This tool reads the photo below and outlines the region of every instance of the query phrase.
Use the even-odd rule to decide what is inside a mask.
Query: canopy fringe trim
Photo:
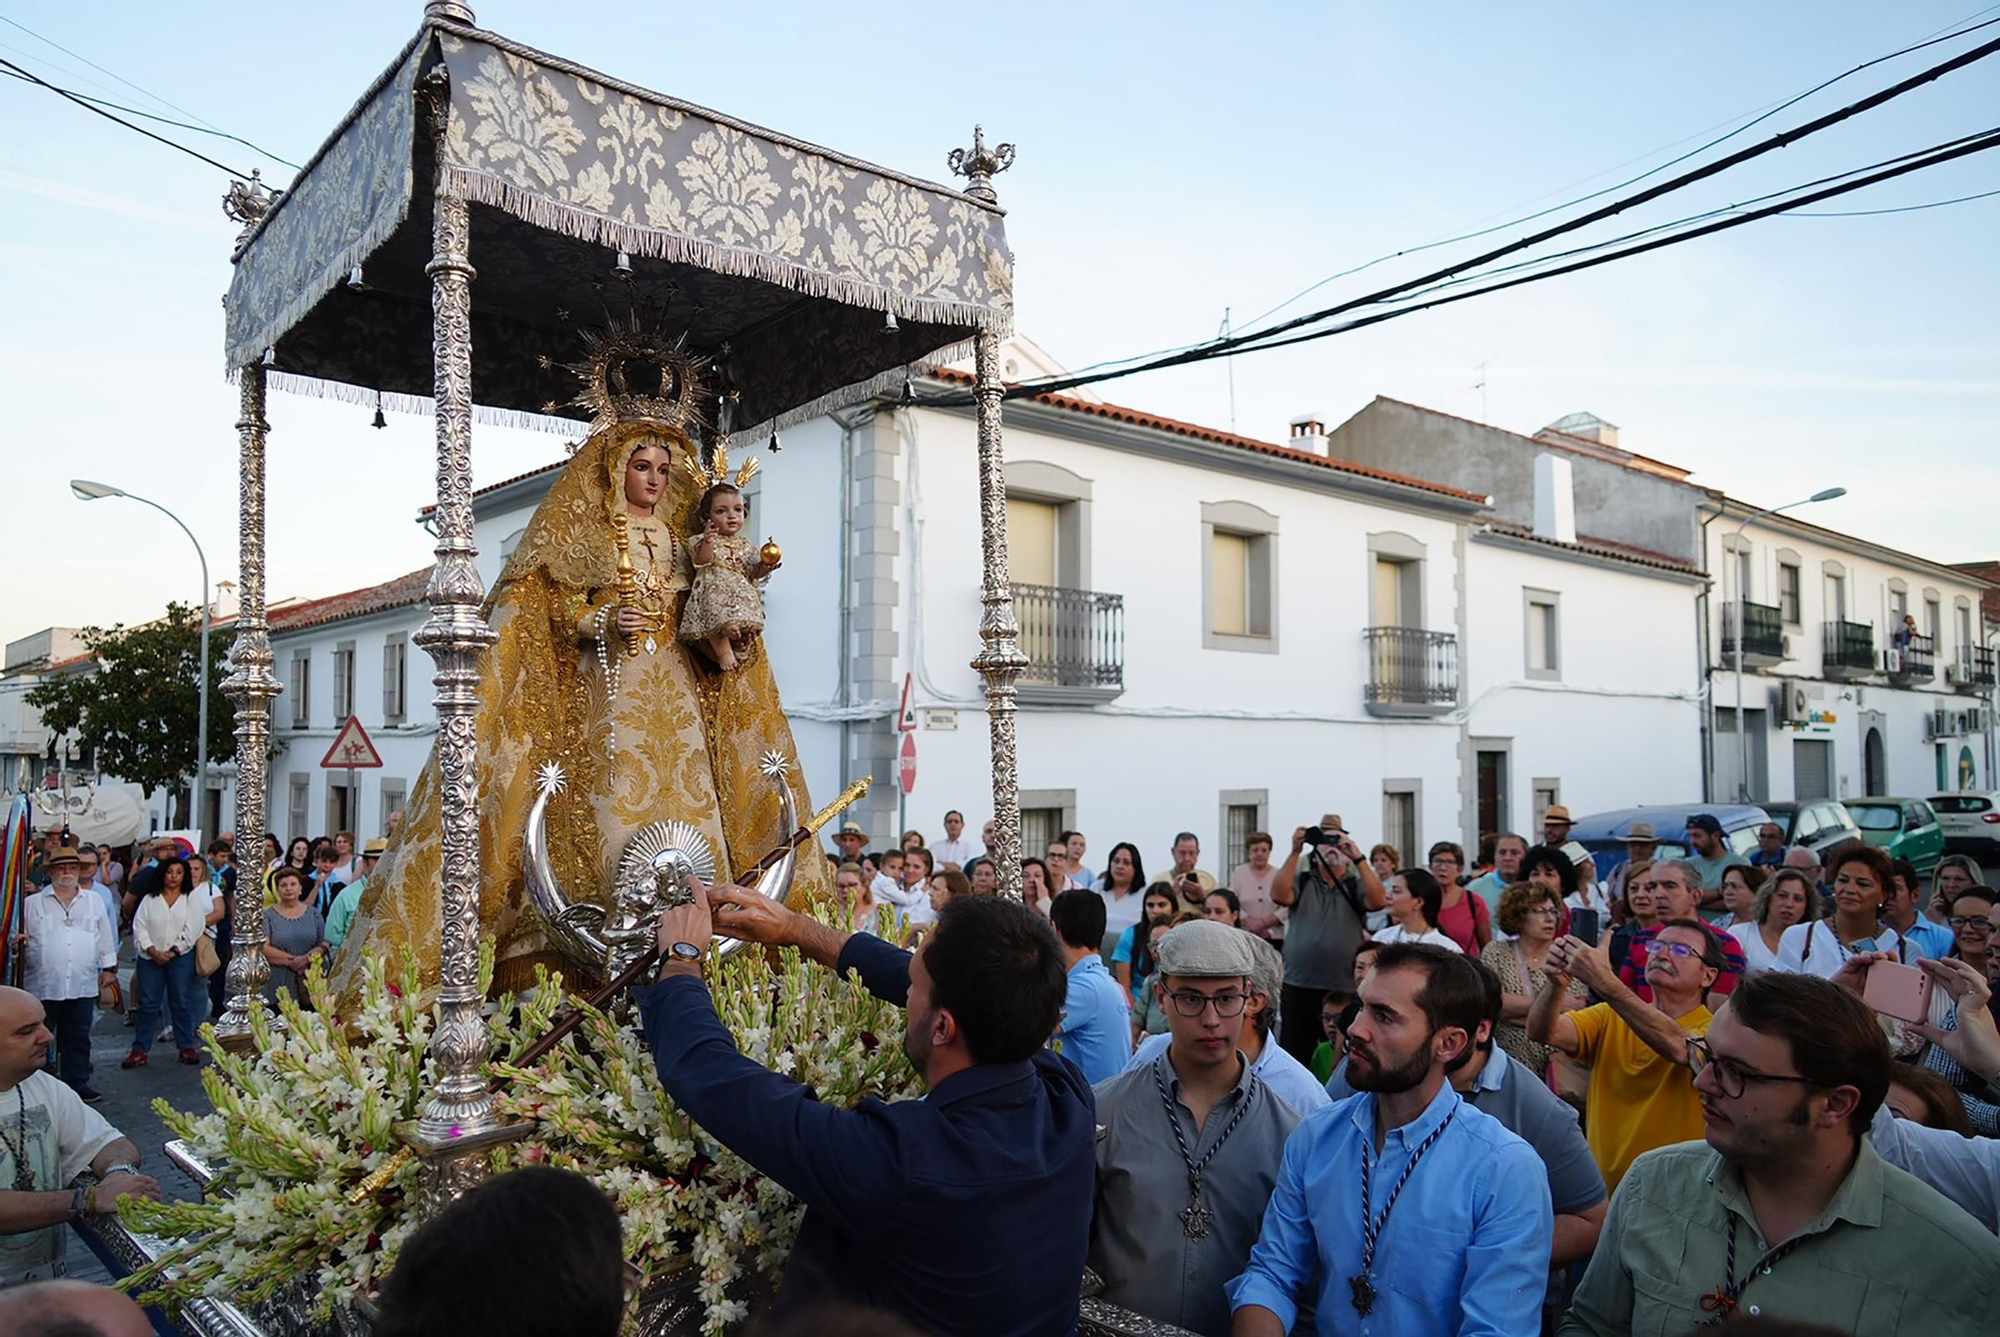
[[[266,373],[267,387],[295,395],[371,407],[379,406],[388,412],[421,417],[434,417],[436,404],[432,397],[391,391],[379,391],[363,386],[270,369]],[[580,441],[589,434],[588,424],[578,420],[474,403],[474,420],[487,425],[561,435]],[[240,370],[230,370],[227,379],[234,385],[240,378]]]
[[[927,354],[922,364],[893,368],[874,377],[830,392],[786,411],[778,416],[733,433],[736,438],[747,443],[773,432],[780,432],[872,398],[899,393],[908,378],[921,377],[926,367],[958,361],[973,355],[975,340],[967,340]]]
[[[720,273],[757,279],[785,289],[926,323],[990,327],[996,320],[994,309],[975,304],[912,297],[750,249],[725,246],[658,229],[629,223],[558,201],[479,170],[449,165],[440,168],[439,191],[501,210],[536,227],[605,246],[610,250],[696,266]]]

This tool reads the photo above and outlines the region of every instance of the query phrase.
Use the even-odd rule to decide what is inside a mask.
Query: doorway
[[[1872,726],[1866,729],[1864,737],[1864,793],[1872,797],[1888,793],[1885,748],[1882,729]]]
[[[1475,850],[1468,850],[1468,859],[1476,859],[1476,848],[1483,847],[1488,840],[1507,830],[1507,798],[1509,779],[1509,755],[1504,749],[1476,750],[1476,841]]]

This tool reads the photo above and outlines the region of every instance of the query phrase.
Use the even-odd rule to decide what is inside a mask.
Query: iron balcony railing
[[[1455,634],[1402,627],[1372,627],[1364,630],[1369,660],[1369,676],[1365,701],[1371,707],[1401,707],[1443,711],[1456,704],[1459,685],[1457,643]]]
[[[1020,679],[1022,686],[1082,689],[1114,695],[1123,690],[1123,595],[1097,591],[1017,583],[1012,585],[1015,617],[1019,626],[1019,646],[1029,662]]]
[[[1901,680],[1914,682],[1929,681],[1935,677],[1933,638],[1921,635],[1910,635],[1901,646],[1892,641],[1891,647],[1883,652],[1885,670],[1892,676]]]
[[[1742,622],[1743,654],[1746,661],[1765,662],[1781,662],[1787,658],[1781,611],[1778,607],[1745,601],[1740,605]],[[1722,647],[1725,664],[1733,664],[1736,656],[1736,640],[1738,605],[1732,602],[1723,605]]]
[[[1994,649],[1982,647],[1961,647],[1959,657],[1960,681],[1965,685],[1984,687],[1994,686],[1996,680],[1996,657]]]
[[[1865,673],[1877,670],[1874,646],[1874,630],[1872,625],[1845,621],[1828,621],[1824,627],[1823,668],[1830,670],[1846,670]]]

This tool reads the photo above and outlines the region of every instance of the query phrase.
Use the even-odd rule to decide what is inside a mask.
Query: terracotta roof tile
[[[1093,416],[1294,461],[1334,471],[1389,482],[1445,496],[1483,504],[1488,500],[1484,495],[1374,467],[1246,437],[1110,403],[1093,402],[1059,394],[1045,393],[1033,396],[1034,402],[1084,415]],[[974,376],[949,368],[937,368],[928,373],[933,378],[967,386],[975,383]]]
[[[382,584],[315,599],[303,600],[270,610],[268,620],[270,632],[293,632],[344,619],[368,615],[421,602],[433,568],[427,566]]]
[[[1493,519],[1485,527],[1498,534],[1555,548],[1604,557],[1681,574],[1706,575],[1699,566],[1668,554],[1610,540],[1580,534],[1575,543],[1566,543],[1534,533],[1531,527]]]

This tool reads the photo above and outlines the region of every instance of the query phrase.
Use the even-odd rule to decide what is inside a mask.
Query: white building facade
[[[1415,863],[1430,842],[1537,826],[1552,801],[1579,811],[1685,798],[1701,789],[1701,663],[1693,644],[1703,578],[1697,564],[1577,537],[1568,469],[1543,468],[1534,480],[1550,514],[1517,525],[1495,513],[1485,493],[1331,456],[1318,423],[1303,419],[1286,445],[1261,442],[1079,398],[1046,396],[1007,405],[1010,558],[1023,648],[1034,664],[1020,686],[1019,773],[1027,850],[1072,827],[1090,837],[1092,867],[1124,839],[1157,871],[1178,831],[1198,834],[1203,866],[1225,877],[1250,830],[1289,831],[1335,812],[1364,844],[1385,839]],[[911,826],[937,839],[946,809],[961,810],[973,837],[990,813],[990,755],[977,655],[981,559],[974,424],[970,411],[882,402],[794,429],[749,488],[752,529],[783,544],[786,564],[766,589],[766,643],[815,798],[872,774],[875,789],[853,814],[879,848]],[[274,613],[275,668],[288,691],[273,704],[272,828],[282,836],[379,831],[415,783],[433,735],[429,659],[409,642],[425,616],[421,571],[395,582]],[[482,572],[491,583],[560,465],[481,490],[476,505]],[[354,775],[318,766],[351,706],[386,764]],[[899,706],[907,676],[915,716],[916,787],[898,794]],[[944,371],[922,387],[925,399],[963,388]],[[1634,646],[1625,628],[1658,628],[1667,645]]]
[[[1719,495],[1702,507],[1704,539],[1717,582],[1704,630],[1713,684],[1715,793],[1733,799],[1744,782],[1752,799],[1850,798],[1871,795],[1923,796],[1942,791],[1993,787],[1991,742],[1994,659],[1981,614],[1981,597],[1992,586],[1967,572],[1849,537],[1790,514],[1756,517],[1760,508]],[[1738,735],[1737,634],[1740,601],[1742,635],[1742,733]],[[1906,614],[1915,619],[1915,634],[1900,635]]]

